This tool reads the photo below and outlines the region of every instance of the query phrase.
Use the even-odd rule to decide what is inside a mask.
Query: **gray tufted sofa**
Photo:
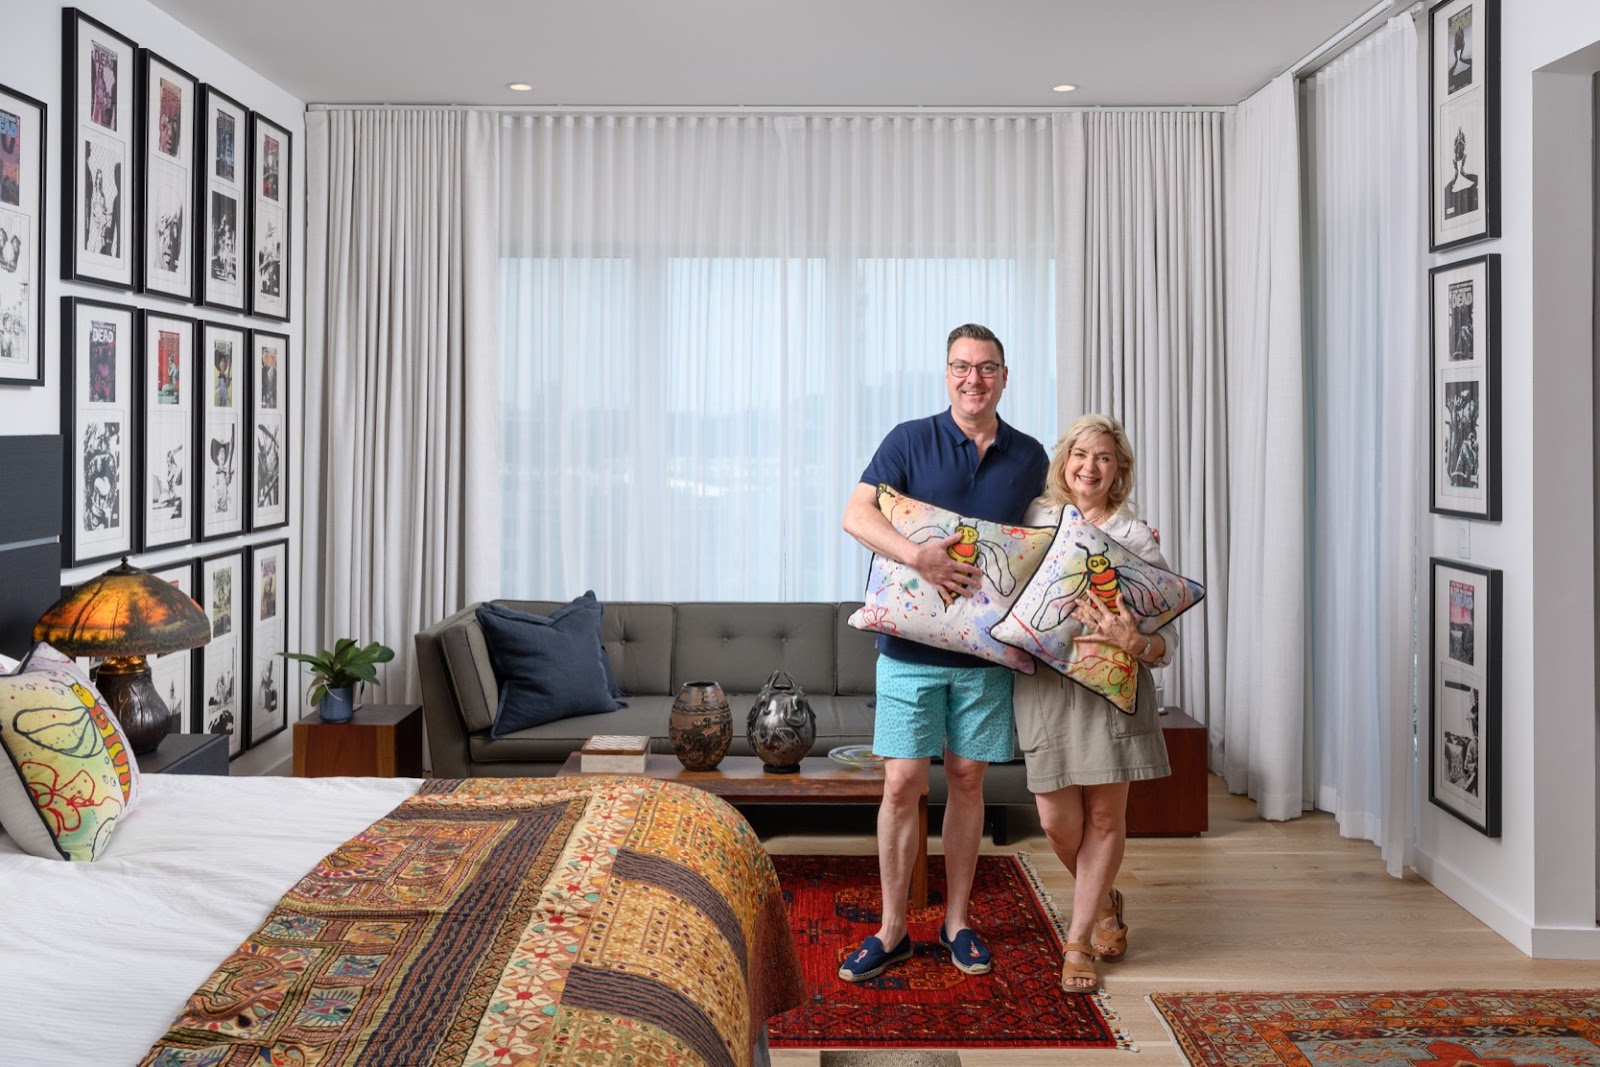
[[[823,755],[838,745],[871,743],[876,654],[873,635],[848,627],[847,619],[860,603],[716,603],[606,602],[601,638],[629,707],[614,712],[557,720],[496,739],[489,736],[499,693],[473,605],[416,635],[416,643],[433,774],[446,777],[554,775],[571,753],[593,734],[650,735],[654,752],[671,753],[666,734],[670,707],[679,685],[692,680],[716,680],[726,692],[734,715],[734,741],[729,755],[751,755],[743,720],[772,671],[782,668],[803,688],[817,718],[817,736],[811,755]],[[1010,763],[990,767],[985,788],[998,843],[1004,843],[1003,805],[1033,805],[1020,755]],[[513,609],[547,615],[562,605],[551,601],[500,601]],[[937,762],[930,780],[930,804],[944,804],[947,786]]]

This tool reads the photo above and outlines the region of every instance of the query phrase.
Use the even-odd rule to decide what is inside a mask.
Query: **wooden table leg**
[[[917,853],[912,872],[910,889],[912,907],[925,908],[928,902],[927,847],[928,822],[927,817],[927,796],[925,792],[918,800]]]

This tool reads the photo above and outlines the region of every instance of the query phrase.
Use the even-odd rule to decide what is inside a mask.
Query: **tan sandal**
[[[1076,942],[1064,945],[1061,978],[1061,986],[1064,991],[1076,993],[1089,993],[1097,991],[1100,986],[1099,975],[1093,963],[1096,951],[1092,945]],[[1090,958],[1090,962],[1081,964],[1067,960],[1066,953],[1074,951],[1078,952]],[[1093,979],[1093,985],[1069,984],[1071,979]]]
[[[1110,905],[1099,912],[1093,930],[1091,939],[1094,944],[1094,952],[1104,962],[1114,962],[1126,956],[1128,928],[1123,920],[1124,899],[1121,891],[1113,887],[1109,895]],[[1108,920],[1115,922],[1115,927],[1105,925]]]

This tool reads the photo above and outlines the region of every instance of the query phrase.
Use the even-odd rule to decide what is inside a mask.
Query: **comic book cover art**
[[[260,360],[258,390],[258,406],[264,410],[276,410],[278,406],[278,369],[279,359],[277,346],[263,344],[260,349]]]
[[[182,398],[180,374],[181,336],[177,331],[160,330],[158,336],[157,404],[178,405]]]
[[[91,321],[89,331],[89,401],[94,402],[115,403],[117,347],[116,326],[110,322]]]
[[[160,95],[157,146],[158,151],[174,158],[178,156],[182,133],[182,87],[163,77],[160,81]]]
[[[1450,283],[1448,289],[1448,304],[1450,320],[1450,330],[1448,355],[1451,362],[1471,360],[1474,356],[1474,336],[1473,313],[1475,299],[1473,279],[1468,278],[1460,281]]]
[[[123,175],[122,161],[115,147],[91,138],[85,142],[83,186],[84,251],[111,257],[120,257],[121,206]]]
[[[261,184],[261,196],[274,201],[279,201],[280,145],[278,139],[264,134],[263,139],[263,151]]]
[[[0,108],[0,202],[20,207],[21,165],[21,117]]]
[[[1449,628],[1448,651],[1450,658],[1469,665],[1474,664],[1475,650],[1475,588],[1472,584],[1451,580],[1449,588],[1448,623]]]
[[[110,131],[117,131],[118,57],[114,50],[95,41],[91,47],[90,65],[91,91],[90,121]]]
[[[229,182],[235,181],[236,123],[234,116],[226,112],[219,111],[216,116],[216,128],[213,152],[216,177]]]

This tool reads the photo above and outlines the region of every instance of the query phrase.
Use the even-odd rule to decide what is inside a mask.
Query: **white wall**
[[[62,4],[43,0],[5,0],[5,64],[0,70],[0,82],[44,102],[48,108],[47,178],[45,184],[48,217],[41,231],[45,245],[45,384],[41,387],[0,386],[0,435],[60,433],[60,309],[62,296],[76,295],[139,307],[158,308],[206,320],[285,333],[291,337],[291,447],[288,459],[290,526],[245,537],[183,546],[137,556],[134,562],[147,567],[214,554],[242,544],[291,538],[288,588],[297,588],[299,503],[296,466],[302,453],[301,398],[304,378],[303,343],[304,103],[246,67],[144,0],[95,0],[77,5],[80,10],[208,83],[290,131],[293,137],[291,184],[293,233],[289,299],[292,319],[286,324],[97,286],[61,281],[60,248],[62,100]],[[79,582],[108,568],[102,562],[63,572],[63,583]],[[291,602],[289,645],[298,648],[300,606]],[[300,706],[293,685],[285,685],[292,722]]]
[[[1600,4],[1590,0],[1504,0],[1501,11],[1501,238],[1433,257],[1430,266],[1488,252],[1502,256],[1501,337],[1503,522],[1469,524],[1471,561],[1504,570],[1502,709],[1502,836],[1491,841],[1437,807],[1422,805],[1417,870],[1517,946],[1533,955],[1600,959],[1600,934],[1596,928],[1596,767],[1594,446],[1592,304],[1593,129],[1590,74],[1600,66],[1600,48],[1573,55],[1600,41]],[[1435,516],[1424,533],[1432,555],[1454,558],[1461,522]]]

